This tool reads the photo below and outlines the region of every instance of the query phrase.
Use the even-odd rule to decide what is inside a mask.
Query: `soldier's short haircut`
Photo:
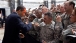
[[[52,14],[49,12],[48,12],[43,15],[47,15],[47,16],[52,18]]]
[[[17,11],[21,10],[22,12],[25,8],[25,7],[21,5],[19,5],[16,10]]]
[[[73,9],[75,7],[75,3],[73,1],[69,1],[69,5],[73,5]]]
[[[42,12],[42,10],[40,9],[35,10],[36,13]]]
[[[30,14],[29,17],[37,18],[36,17],[36,16],[32,14]]]

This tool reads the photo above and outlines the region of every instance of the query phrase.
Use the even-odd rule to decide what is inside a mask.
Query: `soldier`
[[[49,11],[47,7],[45,6],[43,6],[42,9],[42,18],[44,18],[44,14],[48,12]]]
[[[52,21],[52,16],[51,13],[48,12],[44,14],[44,22],[41,23],[41,22],[39,26],[40,27],[40,40],[42,43],[57,43],[58,41],[55,40],[58,40],[60,38],[60,36],[59,37],[60,33],[59,32],[61,31],[61,28],[63,28],[61,27],[62,24],[61,24],[61,20],[56,19],[58,20],[58,23],[55,25],[55,22],[54,21]],[[55,31],[57,31],[55,32]],[[56,27],[55,26],[56,26]],[[57,27],[58,26],[58,27]],[[55,28],[55,29],[54,29]],[[57,32],[57,33],[56,33]]]
[[[40,25],[41,29],[40,27],[40,40],[42,43],[46,43],[44,42],[49,43],[53,43],[54,41],[53,42],[54,38],[54,24],[56,24],[52,22],[52,17],[50,13],[48,12],[49,13],[45,13],[44,16],[44,23],[43,21]]]
[[[65,12],[66,12],[63,18],[62,17],[63,27],[65,29],[67,29],[67,27],[70,23],[71,25],[70,20],[70,16],[72,12],[73,8],[74,10],[75,4],[73,1],[66,1],[64,4]]]
[[[30,19],[30,21],[33,25],[30,31],[26,33],[30,35],[27,35],[27,38],[28,36],[31,36],[31,38],[30,39],[32,39],[32,41],[27,43],[41,43],[39,42],[39,28],[35,26],[34,26],[35,24],[40,24],[42,21],[41,21],[41,18],[42,18],[42,11],[40,9],[37,9],[35,13],[36,14],[36,18],[33,21],[31,20],[32,18],[29,18]],[[31,16],[32,16],[32,15]],[[31,21],[32,21],[32,22]]]
[[[64,27],[63,31],[64,31],[68,28],[66,27],[71,24],[70,20],[70,16],[75,6],[75,3],[72,1],[66,1],[64,4],[65,12],[66,12],[63,18],[62,19],[63,29]],[[63,37],[63,43],[66,43],[66,40],[64,36]]]
[[[63,35],[64,36],[66,37],[67,35],[70,35],[74,33],[72,31],[73,29],[76,29],[76,8],[73,11],[70,17],[70,20],[72,24],[69,25],[69,26],[68,25],[66,30],[62,32]],[[68,42],[65,42],[68,43]],[[68,40],[67,41],[68,41]]]
[[[33,21],[35,24],[36,22],[40,24],[42,21],[41,22],[42,18],[42,13],[41,9],[37,9],[35,12],[36,16],[37,16]]]
[[[60,8],[60,14],[61,18],[63,18],[65,14],[65,12],[64,5],[61,5]]]
[[[54,34],[55,42],[58,43],[63,43],[61,41],[61,37],[63,28],[61,20],[61,18],[62,17],[58,16],[57,15],[55,24],[54,29]]]

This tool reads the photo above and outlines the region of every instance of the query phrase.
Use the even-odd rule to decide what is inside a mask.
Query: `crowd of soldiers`
[[[21,18],[24,23],[25,21],[27,25],[27,23],[32,23],[33,24],[31,30],[28,31],[24,37],[24,34],[20,33],[20,37],[21,37],[23,43],[26,43],[24,42],[29,43],[31,42],[32,43],[30,40],[30,42],[26,39],[29,38],[28,36],[31,36],[31,38],[37,41],[36,43],[38,43],[38,42],[41,43],[76,43],[76,42],[71,41],[66,37],[69,35],[75,35],[76,33],[76,12],[75,3],[72,1],[65,1],[63,5],[60,5],[54,6],[54,4],[52,4],[50,9],[49,9],[45,6],[44,5],[40,5],[39,8],[33,10],[32,12],[28,11],[23,18],[22,16]]]
[[[65,1],[63,5],[59,5],[55,6],[52,4],[50,9],[49,9],[45,6],[44,5],[40,5],[38,9],[33,10],[32,13],[27,13],[26,20],[22,20],[25,22],[31,22],[33,25],[32,29],[26,33],[30,35],[39,42],[44,43],[70,43],[69,39],[65,38],[68,36],[66,35],[71,35],[75,33],[76,29],[75,31],[76,27],[76,18],[75,20],[76,16],[76,12],[75,3],[72,1],[66,1],[66,3]],[[74,43],[76,42],[71,42]]]
[[[75,20],[76,16],[76,12],[75,3],[72,1],[66,1],[66,3],[65,1],[63,5],[60,5],[54,6],[54,4],[52,4],[50,9],[49,9],[45,6],[44,5],[40,5],[38,9],[35,9],[30,13],[27,12],[27,15],[25,23],[26,22],[31,22],[33,25],[34,23],[34,25],[31,30],[26,33],[28,34],[38,41],[38,42],[45,43],[76,43],[71,40],[70,42],[70,39],[66,38],[69,37],[66,35],[73,35],[75,33],[76,25],[76,18]]]

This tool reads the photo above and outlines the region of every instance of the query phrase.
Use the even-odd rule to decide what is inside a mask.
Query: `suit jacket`
[[[19,15],[18,14],[14,12],[15,13],[10,14],[7,18],[5,24],[5,30],[3,39],[2,43],[21,43],[21,41],[19,36],[19,32],[21,29],[24,34],[29,30],[30,30],[30,29],[32,25],[31,23],[29,24],[24,24],[21,19]]]

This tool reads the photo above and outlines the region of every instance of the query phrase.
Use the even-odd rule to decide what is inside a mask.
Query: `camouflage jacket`
[[[42,25],[39,27],[41,27],[40,32],[40,41],[44,40],[45,42],[49,43],[53,42],[54,38],[54,23],[52,21],[52,24],[47,24],[47,26],[44,22],[40,24]]]
[[[63,35],[73,34],[72,31],[72,29],[76,29],[76,22],[67,26],[67,29],[62,32]]]

